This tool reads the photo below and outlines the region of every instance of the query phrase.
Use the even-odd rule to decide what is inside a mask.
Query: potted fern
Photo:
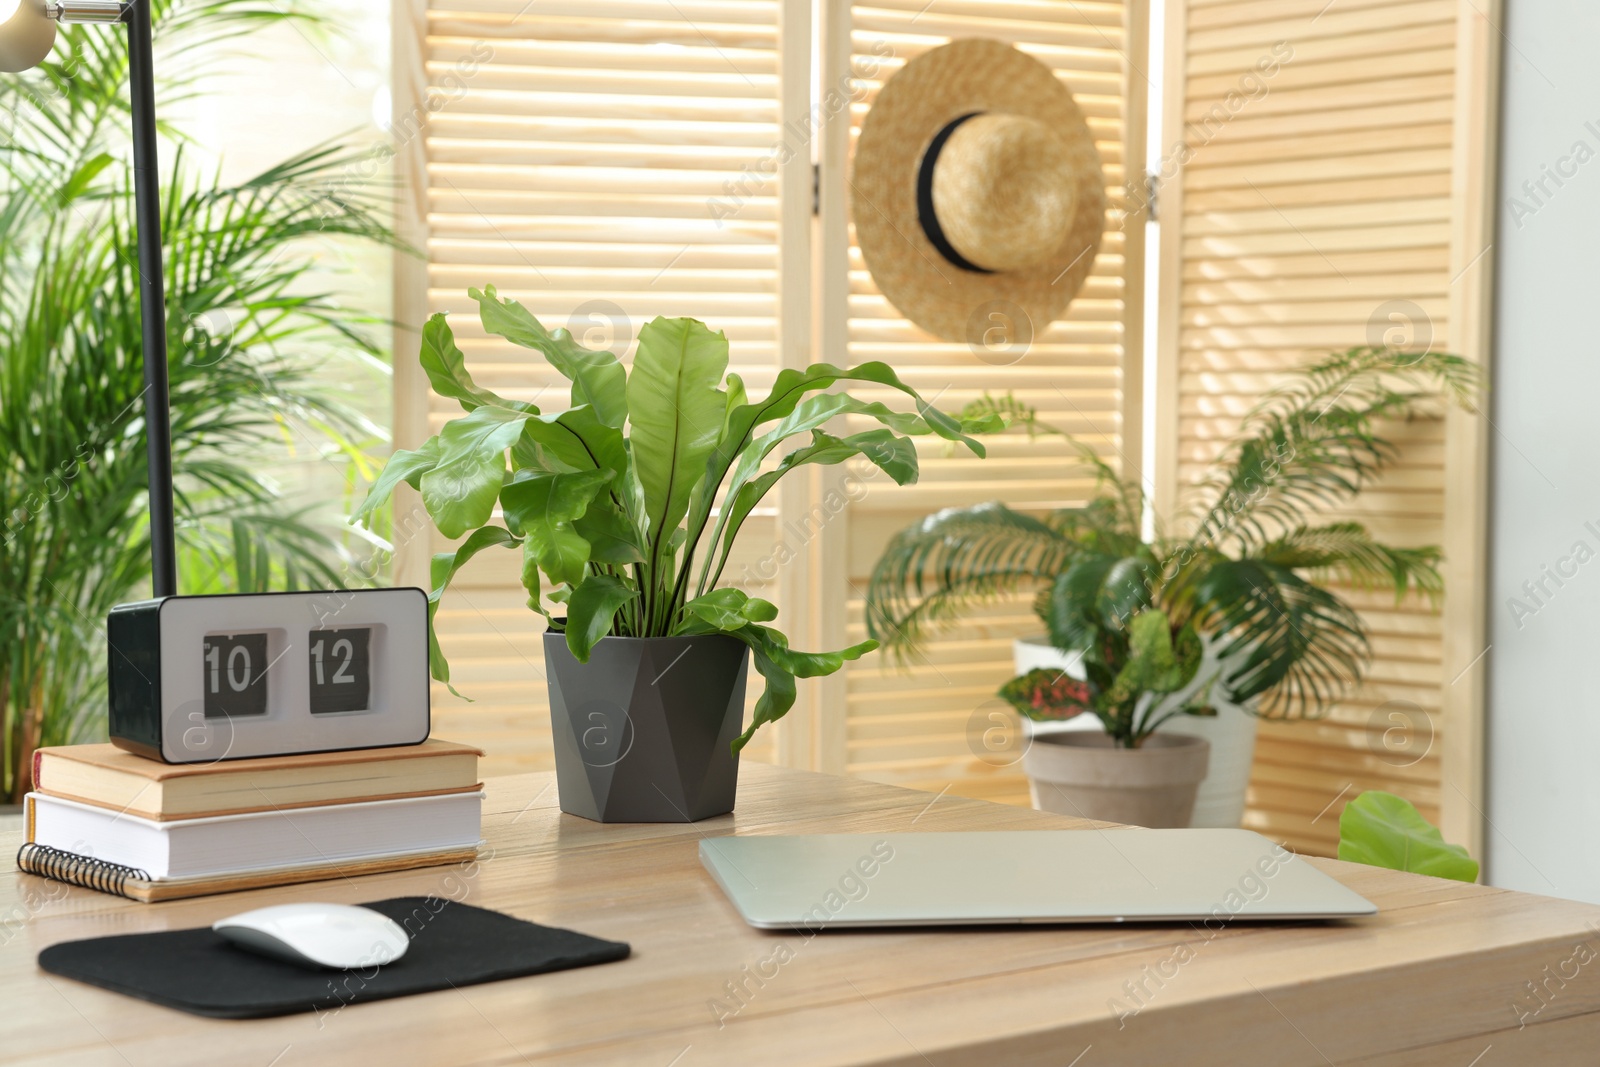
[[[416,450],[395,452],[356,518],[371,518],[402,480],[414,486],[441,534],[464,539],[455,551],[433,557],[430,612],[461,567],[481,551],[496,548],[520,551],[529,607],[549,619],[544,641],[560,802],[563,811],[600,821],[691,821],[725,813],[734,805],[738,752],[758,727],[781,718],[796,700],[796,678],[826,675],[877,647],[872,639],[831,653],[799,652],[770,624],[778,614],[775,605],[720,583],[743,522],[782,477],[807,464],[838,464],[860,456],[902,485],[917,480],[918,466],[912,436],[933,434],[984,454],[968,433],[995,428],[997,417],[979,413],[965,423],[933,408],[883,363],[782,370],[765,398],[751,401],[739,376],[727,373],[728,339],[695,320],[658,318],[643,326],[630,368],[611,353],[584,349],[564,330],[547,331],[527,310],[488,287],[472,291],[485,331],[537,352],[572,383],[570,407],[549,414],[475,384],[442,313],[424,327],[420,361],[436,392],[459,402],[465,412]],[[914,413],[826,390],[844,380],[897,391],[911,399]],[[751,659],[766,683],[749,726],[743,729],[745,674]],[[881,426],[839,437],[822,428],[841,415],[865,416]],[[435,639],[430,647],[433,677],[448,682],[450,671]]]
[[[1436,600],[1442,591],[1439,549],[1380,544],[1356,521],[1315,522],[1313,516],[1350,500],[1393,462],[1398,448],[1381,432],[1382,420],[1410,418],[1437,394],[1466,407],[1477,389],[1475,368],[1457,356],[1362,347],[1317,361],[1263,399],[1187,501],[1179,536],[1158,520],[1153,537],[1142,536],[1146,502],[1138,484],[1122,477],[1086,446],[1073,441],[1077,457],[1097,475],[1098,494],[1087,505],[1040,516],[1022,514],[998,503],[939,511],[895,535],[876,565],[867,596],[868,633],[903,660],[917,651],[930,631],[982,600],[1020,590],[1037,590],[1035,609],[1060,660],[1040,666],[1037,649],[1019,649],[1019,665],[1028,665],[1000,694],[1034,723],[1062,723],[1092,715],[1100,730],[1036,730],[1023,758],[1037,807],[1140,825],[1189,825],[1197,790],[1212,761],[1228,764],[1228,780],[1215,783],[1236,826],[1248,777],[1249,757],[1213,761],[1195,726],[1224,720],[1235,745],[1254,746],[1254,715],[1293,719],[1317,714],[1360,681],[1371,655],[1363,621],[1333,585],[1391,589],[1398,599],[1416,591]],[[1033,433],[1055,432],[1010,399],[985,399],[969,409],[968,418],[999,415]]]

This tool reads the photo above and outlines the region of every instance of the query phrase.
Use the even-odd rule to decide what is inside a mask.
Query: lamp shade
[[[17,73],[33,68],[43,61],[50,52],[56,37],[56,24],[46,13],[46,0],[0,0],[0,72]]]

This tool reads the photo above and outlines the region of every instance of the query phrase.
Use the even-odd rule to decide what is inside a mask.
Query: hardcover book
[[[135,755],[105,743],[42,748],[34,754],[34,787],[40,793],[159,821],[437,794],[476,792],[480,787],[477,762],[483,753],[473,746],[433,739],[418,745],[248,759],[204,764],[168,764]]]

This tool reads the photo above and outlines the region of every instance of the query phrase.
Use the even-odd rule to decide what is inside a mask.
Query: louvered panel
[[[1370,312],[1371,298],[1356,297],[1348,300],[1319,299],[1313,298],[1281,303],[1258,304],[1254,303],[1186,307],[1181,314],[1182,325],[1198,330],[1234,327],[1278,326],[1307,324],[1320,325],[1347,322],[1351,316]],[[1422,311],[1432,317],[1441,317],[1446,313],[1447,301],[1443,298],[1424,298],[1414,301]]]
[[[778,184],[760,166],[784,140],[779,124],[778,3],[741,0],[561,0],[529,6],[521,0],[432,0],[427,26],[426,76],[444,100],[425,122],[429,312],[445,312],[477,381],[509,396],[559,411],[569,386],[537,355],[485,334],[465,290],[488,283],[524,304],[548,326],[566,326],[591,347],[629,350],[640,326],[656,315],[696,317],[729,334],[733,369],[756,391],[771,382],[778,366]],[[471,703],[435,686],[437,732],[487,749],[486,774],[550,768],[550,733],[539,618],[526,608],[514,554],[489,552],[469,565],[445,599],[437,624],[455,686]],[[770,509],[753,516],[729,569],[753,591],[777,600],[776,586],[760,581],[779,533]],[[426,420],[433,432],[460,409],[433,395]],[[772,731],[763,731],[746,751],[747,758],[772,759]],[[736,211],[718,219],[712,202],[732,195]],[[434,552],[450,547],[434,533]]]
[[[1387,38],[1411,28],[1453,22],[1456,11],[1454,0],[1423,0],[1423,2],[1395,3],[1366,7],[1340,3],[1308,12],[1284,10],[1303,5],[1279,4],[1264,12],[1265,18],[1252,20],[1248,34],[1241,34],[1237,23],[1207,27],[1205,19],[1190,24],[1189,46],[1192,54],[1227,52],[1236,48],[1242,41],[1287,39],[1299,42],[1359,34],[1363,36],[1363,50],[1376,55],[1384,51]],[[1429,37],[1424,43],[1433,44],[1437,41]]]
[[[1327,0],[1190,0],[1187,9],[1188,26],[1194,34],[1219,27],[1258,26],[1266,20],[1298,19],[1303,29],[1327,11]],[[1341,11],[1356,11],[1389,6],[1394,0],[1341,0],[1338,6]]]
[[[1267,95],[1254,98],[1247,110],[1242,110],[1229,122],[1211,131],[1213,140],[1219,142],[1232,138],[1249,139],[1263,136],[1262,131],[1298,133],[1312,130],[1362,128],[1372,125],[1373,112],[1386,111],[1392,113],[1405,107],[1451,100],[1454,86],[1453,71],[1438,73],[1401,72],[1392,77],[1362,79],[1339,87],[1344,107],[1326,113],[1318,106],[1326,92],[1321,86],[1298,89],[1276,85]],[[1217,97],[1202,97],[1185,104],[1185,121],[1196,122],[1214,114]]]
[[[1393,86],[1384,103],[1368,107],[1355,107],[1327,113],[1298,111],[1293,105],[1308,103],[1271,96],[1261,99],[1262,105],[1273,99],[1281,105],[1278,112],[1242,112],[1230,122],[1216,130],[1207,148],[1258,143],[1279,138],[1367,130],[1385,131],[1400,126],[1449,125],[1454,104],[1448,92],[1449,83],[1417,83],[1412,79]],[[1206,111],[1196,110],[1189,114],[1190,121],[1204,120]],[[1392,102],[1398,96],[1403,102]]]
[[[1162,348],[1172,392],[1169,452],[1178,499],[1204,472],[1253,405],[1291,368],[1331,351],[1379,340],[1392,325],[1379,312],[1386,301],[1406,300],[1437,348],[1449,348],[1451,242],[1459,206],[1452,198],[1456,2],[1448,0],[1381,3],[1368,0],[1190,0],[1184,7],[1180,104],[1193,154],[1181,173],[1181,214],[1164,226],[1176,248],[1171,336]],[[1440,801],[1441,627],[1428,604],[1341,589],[1361,609],[1371,631],[1374,662],[1364,685],[1315,722],[1262,724],[1245,824],[1307,851],[1332,854],[1342,802],[1366,788],[1397,791],[1437,821]],[[1386,427],[1402,445],[1400,460],[1381,482],[1329,520],[1345,518],[1366,522],[1377,536],[1405,544],[1440,544],[1444,538],[1444,425],[1442,419]],[[1293,51],[1271,75],[1250,74],[1266,88],[1230,111],[1220,104],[1280,41]],[[1422,751],[1393,751],[1395,708],[1433,739]]]
[[[993,4],[972,0],[897,0],[852,5],[854,50],[861,58],[889,51],[878,80],[862,82],[864,96],[853,107],[853,139],[879,85],[908,61],[952,37],[989,36],[1009,42],[1053,68],[1073,92],[1096,140],[1110,197],[1105,241],[1090,277],[1066,316],[1041,333],[1021,362],[998,368],[978,358],[968,346],[933,339],[908,322],[879,294],[852,239],[849,254],[849,345],[852,361],[883,359],[940,406],[952,411],[985,393],[1013,393],[1047,421],[1080,436],[1114,461],[1127,446],[1122,437],[1130,262],[1123,232],[1126,50],[1143,48],[1125,41],[1127,12],[1123,4]],[[930,643],[925,661],[906,669],[882,661],[856,664],[847,671],[846,767],[853,773],[919,788],[1028,804],[1026,781],[1018,766],[993,766],[983,758],[984,711],[999,705],[994,691],[1012,672],[1011,638],[1040,630],[1025,594],[985,606]],[[851,510],[847,555],[850,639],[864,638],[863,595],[871,567],[892,533],[930,511],[1000,498],[1022,508],[1049,508],[1084,500],[1094,487],[1071,462],[1069,449],[1057,439],[990,441],[990,458],[979,461],[930,442],[920,443],[921,480],[912,487],[873,484]],[[1131,119],[1142,132],[1143,115]]]
[[[1184,317],[1215,313],[1245,315],[1301,314],[1300,308],[1314,308],[1327,299],[1329,291],[1323,279],[1284,275],[1211,282],[1193,282],[1186,285],[1180,298]],[[1445,291],[1437,288],[1441,277],[1435,272],[1397,270],[1389,273],[1352,276],[1339,290],[1340,297],[1370,301],[1387,299],[1394,291],[1411,292],[1419,303],[1442,298]]]
[[[994,726],[987,713],[1002,709],[994,691],[1011,673],[1011,638],[1040,631],[1027,597],[1013,597],[979,608],[933,643],[926,661],[904,667],[879,656],[876,662],[859,664],[848,673],[847,759],[851,773],[907,786],[1024,805],[1029,803],[1026,780],[1015,763],[985,759],[984,732]],[[864,639],[864,580],[853,580],[848,610],[850,640]],[[859,543],[886,529],[888,516],[881,516],[856,535]],[[869,567],[875,552],[852,553],[852,572],[863,562]]]
[[[1292,83],[1303,91],[1315,90],[1342,92],[1345,85],[1371,79],[1383,80],[1446,74],[1453,70],[1454,54],[1449,44],[1405,51],[1403,42],[1395,42],[1403,50],[1384,55],[1365,55],[1357,40],[1352,47],[1349,38],[1336,43],[1345,57],[1336,61],[1327,60],[1328,47],[1308,49],[1305,62],[1299,64],[1300,74]],[[1237,86],[1240,68],[1235,68],[1233,73],[1223,69],[1213,74],[1198,74],[1188,82],[1189,89],[1201,100],[1219,101]],[[1437,37],[1425,31],[1410,35],[1409,40],[1437,44]],[[1248,62],[1253,65],[1262,53],[1258,51],[1248,57]],[[1229,61],[1236,61],[1239,53],[1234,53]],[[1322,55],[1320,63],[1313,55]]]
[[[1232,237],[1272,234],[1288,227],[1306,234],[1309,241],[1317,241],[1317,248],[1325,247],[1318,239],[1326,233],[1367,232],[1426,222],[1444,222],[1450,219],[1450,205],[1446,197],[1426,200],[1384,200],[1368,203],[1302,207],[1296,206],[1208,212],[1204,218],[1196,218],[1186,232],[1191,239],[1206,238],[1225,240]],[[1185,249],[1185,254],[1205,258],[1203,246]],[[1241,249],[1228,248],[1227,255],[1243,254]]]
[[[1308,251],[1273,257],[1259,256],[1212,260],[1185,261],[1181,278],[1185,281],[1230,279],[1315,278],[1326,284],[1326,278],[1358,280],[1367,274],[1397,271],[1444,271],[1449,260],[1441,248],[1391,250],[1377,265],[1364,253]],[[1263,196],[1273,196],[1276,190],[1259,187],[1248,191],[1258,206]],[[1189,206],[1190,198],[1185,196],[1185,206]]]
[[[1362,151],[1363,141],[1350,144],[1350,151],[1331,159],[1314,161],[1317,170],[1328,180],[1338,181],[1380,177],[1435,175],[1450,170],[1450,153],[1447,147],[1432,147],[1415,150],[1399,150],[1369,154]],[[1301,184],[1308,167],[1307,160],[1276,160],[1226,166],[1195,167],[1188,180],[1196,191],[1201,191],[1254,186],[1258,189],[1278,183]]]

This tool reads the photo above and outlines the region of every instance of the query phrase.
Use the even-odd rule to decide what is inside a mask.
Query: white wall
[[[1490,606],[1487,874],[1492,885],[1600,902],[1600,62],[1600,11],[1592,0],[1508,0],[1500,196],[1496,348],[1491,403],[1493,432]]]

